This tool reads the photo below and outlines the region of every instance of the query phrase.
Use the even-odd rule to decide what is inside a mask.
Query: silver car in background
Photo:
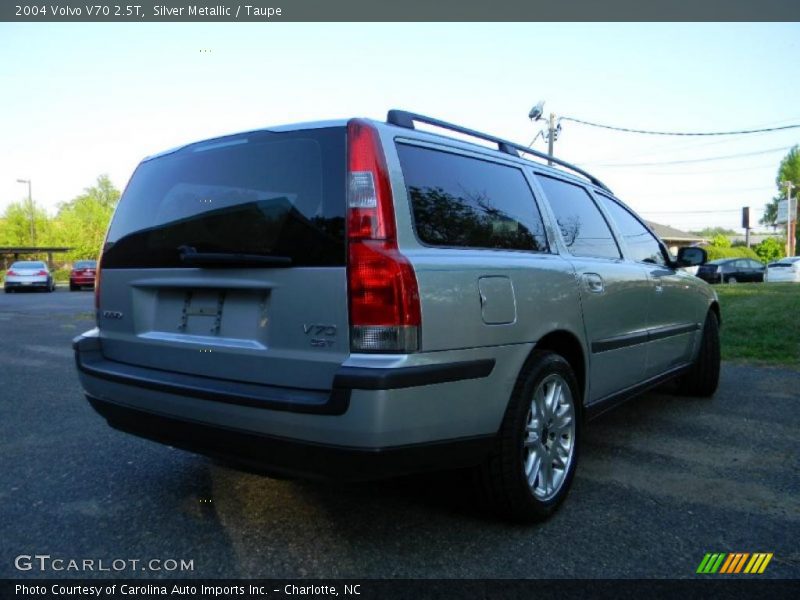
[[[800,255],[793,257],[786,257],[767,265],[764,280],[766,282],[791,282],[800,283]]]
[[[454,467],[475,468],[489,502],[505,517],[523,521],[547,518],[565,498],[576,470],[585,420],[666,380],[675,377],[686,395],[711,396],[718,383],[720,310],[715,292],[703,281],[679,269],[705,262],[704,249],[681,248],[676,261],[642,220],[595,177],[559,159],[551,159],[560,169],[543,164],[547,157],[520,145],[421,115],[391,110],[385,122],[355,119],[269,128],[195,143],[144,160],[133,175],[116,209],[98,265],[96,292],[97,327],[75,339],[76,365],[89,403],[115,428],[166,444],[232,460],[267,473],[354,480]],[[488,141],[491,148],[416,129],[417,122]]]
[[[4,292],[8,293],[18,290],[41,290],[52,293],[55,289],[55,283],[50,271],[45,262],[41,261],[17,261],[12,264],[5,274],[4,285]]]

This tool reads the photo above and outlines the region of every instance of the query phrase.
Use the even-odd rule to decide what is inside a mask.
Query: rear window
[[[531,191],[520,169],[486,161],[440,151],[398,143],[398,152],[411,204],[417,236],[423,243],[434,246],[544,251],[548,249],[541,217]]]
[[[285,133],[257,132],[198,143],[170,154],[145,161],[138,167],[125,191],[112,221],[103,255],[103,268],[187,267],[180,259],[179,246],[190,246],[200,253],[218,253],[289,257],[293,266],[343,266],[345,262],[345,128],[338,127]]]
[[[42,262],[34,261],[19,261],[12,264],[10,268],[13,269],[44,269],[46,265]]]
[[[88,269],[96,267],[96,261],[76,261],[73,266],[74,269]]]
[[[621,257],[618,247],[607,222],[587,191],[583,188],[571,183],[543,175],[537,174],[537,179],[540,183],[554,213],[565,244],[572,255],[583,257],[595,257],[617,259]]]

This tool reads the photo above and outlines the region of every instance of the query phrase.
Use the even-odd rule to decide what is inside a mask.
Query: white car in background
[[[764,279],[765,282],[795,282],[800,283],[800,255],[793,257],[786,257],[772,263],[768,264]]]
[[[55,290],[55,282],[46,264],[42,261],[17,261],[12,264],[6,273],[4,283],[4,289],[5,293],[13,292],[19,290],[37,289],[52,292]]]

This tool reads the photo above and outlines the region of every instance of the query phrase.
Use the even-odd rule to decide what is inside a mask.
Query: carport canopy
[[[21,247],[0,247],[0,255],[3,259],[4,268],[8,268],[8,260],[9,256],[13,257],[13,261],[19,260],[26,255],[37,255],[46,253],[49,267],[52,268],[53,264],[53,253],[64,253],[69,251],[73,248],[67,247]]]

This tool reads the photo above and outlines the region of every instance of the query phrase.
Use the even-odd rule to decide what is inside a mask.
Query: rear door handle
[[[593,273],[583,273],[583,280],[586,288],[589,292],[594,293],[600,294],[604,292],[604,283],[602,278],[599,274]]]

